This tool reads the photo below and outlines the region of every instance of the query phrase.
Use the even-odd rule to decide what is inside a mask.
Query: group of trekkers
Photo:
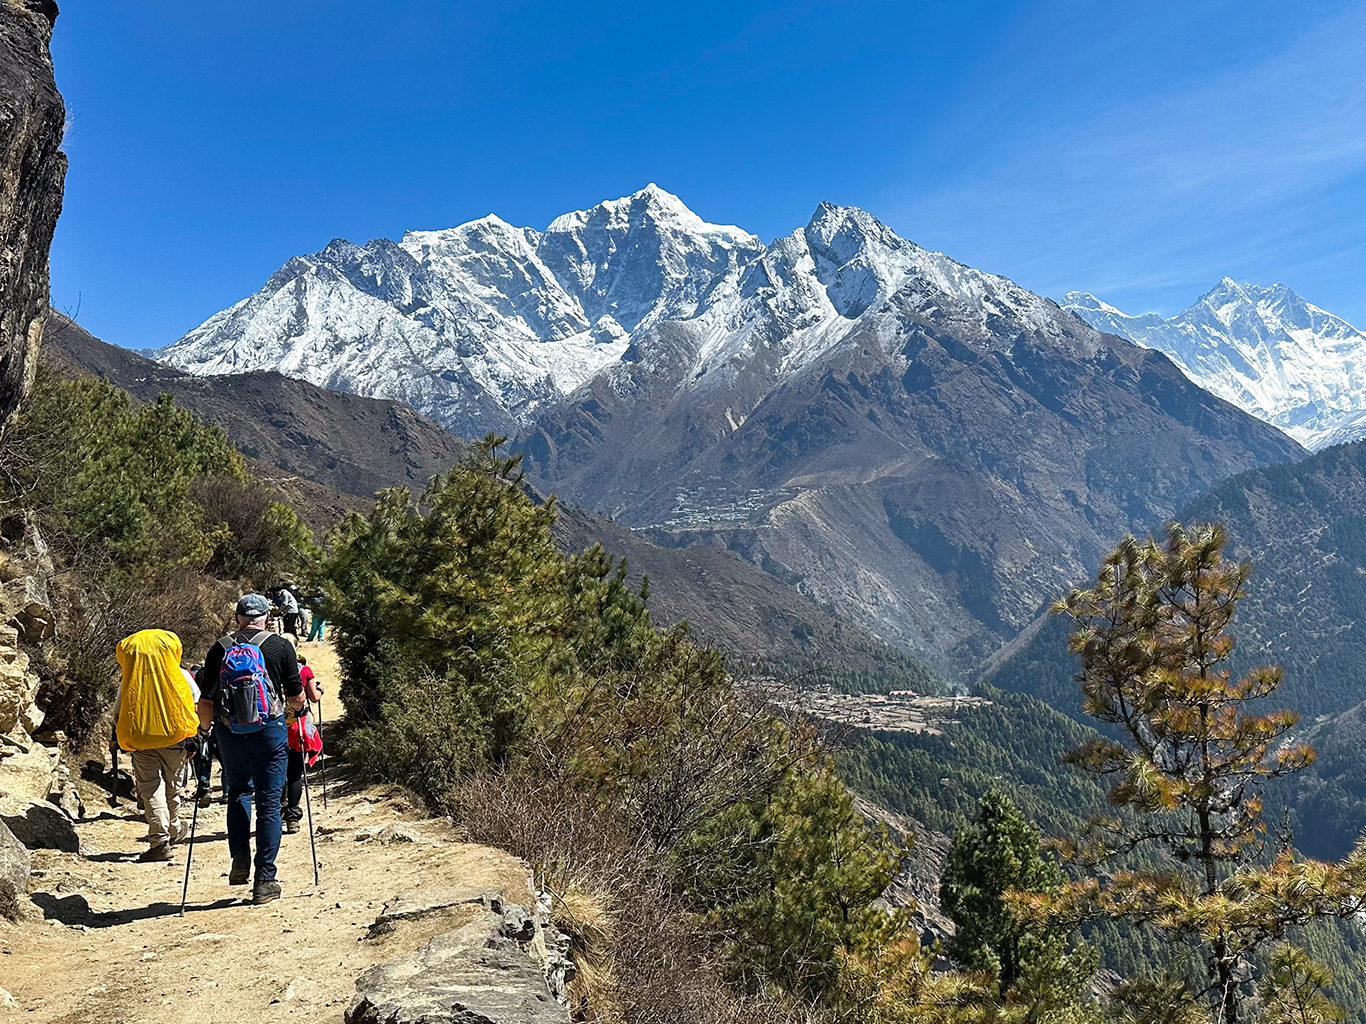
[[[322,593],[315,593],[305,596],[295,583],[283,582],[267,592],[277,614],[275,621],[280,632],[292,635],[297,642],[300,638],[300,629],[304,632],[306,642],[325,641],[325,622],[321,609]]]
[[[123,675],[116,709],[115,748],[130,751],[136,790],[145,810],[151,846],[138,859],[145,862],[172,860],[172,846],[194,835],[181,819],[180,775],[189,757],[195,764],[198,806],[208,806],[213,750],[222,764],[222,785],[226,796],[230,886],[246,885],[252,878],[251,820],[254,801],[256,846],[252,903],[266,904],[281,896],[276,867],[282,832],[297,833],[304,813],[299,804],[307,782],[307,769],[321,756],[322,738],[309,708],[321,702],[322,688],[292,642],[270,628],[272,601],[263,594],[248,593],[235,606],[235,630],[212,644],[197,672],[182,668],[182,645],[175,633],[158,629],[141,630],[119,642],[115,654]]]

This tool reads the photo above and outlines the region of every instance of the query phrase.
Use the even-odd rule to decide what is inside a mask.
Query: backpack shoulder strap
[[[260,648],[266,639],[273,634],[269,631],[265,630],[261,630],[253,635],[248,642],[254,646]]]
[[[217,641],[217,645],[222,646],[225,652],[231,648],[236,642],[234,634],[229,634],[222,637]]]

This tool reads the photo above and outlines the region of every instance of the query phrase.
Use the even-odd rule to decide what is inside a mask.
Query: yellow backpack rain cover
[[[189,683],[180,666],[182,646],[176,633],[158,629],[149,629],[136,632],[116,645],[116,658],[122,670],[120,711],[116,728],[119,746],[128,751],[153,749],[171,746],[197,734],[198,720]]]

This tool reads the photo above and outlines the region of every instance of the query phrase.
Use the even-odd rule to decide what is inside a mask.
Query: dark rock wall
[[[58,6],[51,0],[0,0],[0,437],[8,426],[31,385],[49,300],[49,250],[61,206],[67,161],[60,149],[65,117],[64,102],[56,87],[49,45]]]

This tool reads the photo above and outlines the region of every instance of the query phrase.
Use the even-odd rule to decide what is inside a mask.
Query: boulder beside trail
[[[370,930],[370,940],[381,939],[406,922],[421,921],[463,907],[475,912],[473,919],[435,936],[415,952],[373,966],[356,981],[356,995],[346,1013],[345,1024],[568,1024],[568,1011],[551,992],[544,963],[535,940],[540,922],[522,906],[506,902],[503,893],[474,893],[452,890],[411,892],[388,902]]]
[[[547,987],[542,968],[531,956],[506,939],[490,947],[488,938],[476,941],[458,931],[436,936],[414,954],[374,966],[357,981],[357,994],[345,1016],[346,1024],[566,1024],[569,1012],[555,1001]]]
[[[31,868],[31,860],[28,849],[19,841],[4,823],[0,820],[0,879],[9,880],[17,893],[24,893]]]
[[[44,800],[33,800],[22,802],[5,798],[0,800],[0,821],[17,840],[29,849],[45,848],[80,854],[80,839],[72,821],[61,808]]]

